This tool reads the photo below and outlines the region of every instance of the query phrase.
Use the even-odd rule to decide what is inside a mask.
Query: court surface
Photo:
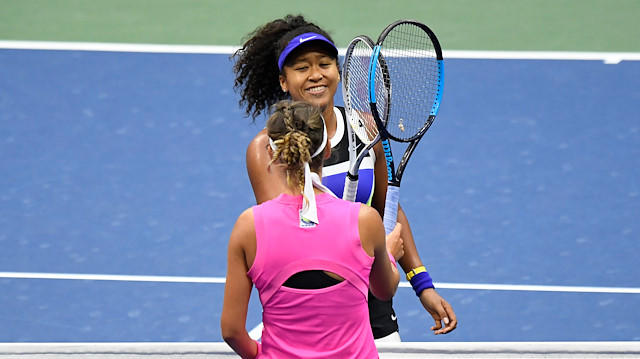
[[[282,15],[285,3],[253,3],[255,14],[224,2],[148,0],[80,3],[69,0],[0,1],[0,358],[101,358],[232,357],[219,332],[227,240],[238,213],[255,203],[244,165],[246,144],[264,125],[264,118],[251,123],[238,106],[229,56],[232,47],[202,46],[208,44],[238,45],[240,37],[264,21]],[[401,203],[409,218],[421,255],[441,295],[451,303],[460,321],[457,330],[442,337],[429,334],[432,321],[405,281],[394,299],[404,345],[381,348],[381,357],[556,357],[561,356],[608,357],[640,355],[640,271],[637,263],[640,256],[640,64],[637,40],[636,2],[624,0],[511,1],[414,1],[403,7],[374,4],[375,22],[350,16],[359,3],[331,0],[327,3],[299,3],[300,10],[330,28],[341,46],[361,32],[375,37],[382,25],[399,18],[418,17],[436,30],[445,50],[445,91],[438,118],[416,150],[402,180]],[[259,334],[260,307],[254,292],[246,326]],[[343,9],[328,16],[319,11],[327,6]],[[526,52],[455,51],[484,49]]]
[[[254,202],[244,167],[244,151],[250,138],[264,125],[243,118],[234,92],[228,54],[142,53],[101,51],[0,50],[0,66],[6,70],[0,80],[0,151],[2,158],[0,197],[0,288],[0,342],[219,342],[219,322],[228,235],[238,214]],[[453,59],[446,60],[446,89],[439,116],[414,155],[403,180],[401,202],[410,219],[422,257],[434,278],[440,295],[450,301],[461,321],[458,330],[437,338],[429,333],[430,320],[406,284],[394,298],[403,340],[413,342],[526,341],[640,341],[640,283],[637,264],[640,203],[640,127],[637,120],[640,62],[630,60],[608,65],[601,61]],[[248,323],[250,329],[260,323],[259,303],[253,298]]]

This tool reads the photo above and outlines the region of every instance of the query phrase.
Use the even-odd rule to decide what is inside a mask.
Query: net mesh
[[[619,342],[423,342],[381,343],[377,344],[381,359],[410,358],[579,358],[631,358],[640,356],[640,342]],[[198,358],[235,358],[239,357],[224,342],[206,343],[162,343],[0,343],[0,359],[35,359],[90,358],[94,359],[171,358],[193,359]]]

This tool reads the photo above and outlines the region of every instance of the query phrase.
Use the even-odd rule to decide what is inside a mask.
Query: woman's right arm
[[[250,143],[247,149],[246,156],[246,162],[247,170],[257,204],[276,198],[278,195],[284,191],[283,182],[276,171],[269,168],[270,157],[267,148],[269,145],[267,131],[263,128]]]
[[[251,291],[253,284],[247,273],[255,255],[255,228],[253,222],[253,211],[249,209],[240,215],[231,233],[228,246],[227,265],[227,272],[224,292],[223,305],[220,324],[222,337],[235,352],[243,358],[255,358],[259,353],[259,344],[250,338],[246,330],[246,320]]]
[[[375,209],[366,205],[362,205],[360,210],[359,219],[359,231],[362,244],[366,252],[374,255],[374,260],[370,274],[370,287],[371,291],[378,299],[385,300],[390,300],[396,292],[399,282],[399,273],[396,267],[395,260],[392,262],[387,249],[385,235],[385,231],[381,217]],[[400,232],[400,228],[396,228],[391,234],[399,237]],[[397,238],[400,242],[401,246],[401,239]]]

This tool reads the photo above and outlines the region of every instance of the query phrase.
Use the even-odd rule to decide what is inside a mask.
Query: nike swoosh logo
[[[397,316],[394,314],[392,314],[391,317],[392,321],[396,321],[397,320]]]
[[[309,40],[313,39],[317,37],[315,34],[314,36],[312,36],[305,38],[301,38],[300,37],[299,42],[302,43]]]

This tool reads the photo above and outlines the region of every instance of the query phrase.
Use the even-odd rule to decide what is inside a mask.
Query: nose
[[[313,66],[309,78],[312,81],[318,81],[322,79],[324,75],[323,76],[322,69],[318,66]]]

